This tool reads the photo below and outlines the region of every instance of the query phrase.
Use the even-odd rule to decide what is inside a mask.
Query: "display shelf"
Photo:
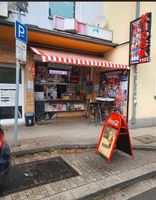
[[[46,83],[35,83],[35,85],[68,85],[70,83],[56,83],[50,82],[52,83],[48,82],[50,83],[44,82]]]
[[[47,110],[49,111],[45,111],[43,112],[47,112],[60,113],[64,113],[68,112],[66,113],[77,112],[81,112],[86,110],[84,109],[80,109],[82,110],[69,110],[55,111],[52,110],[52,111]]]
[[[55,99],[48,99],[50,100],[46,99],[45,98],[44,102],[60,102],[58,103],[62,102],[66,102],[77,103],[84,103],[84,101],[80,100],[69,100],[63,99],[59,99],[53,100]]]
[[[44,83],[35,83],[35,85],[81,85],[78,83],[49,83],[51,82],[47,83],[48,82]]]
[[[52,102],[72,102],[85,103],[83,100],[72,100],[68,99],[70,100],[62,99],[45,99],[41,100],[34,100],[37,101]]]

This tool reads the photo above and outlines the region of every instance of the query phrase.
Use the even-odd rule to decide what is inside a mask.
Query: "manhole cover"
[[[142,136],[134,137],[134,139],[144,143],[147,144],[154,142],[156,142],[156,137],[151,135],[144,135]]]
[[[47,160],[39,161],[23,164],[12,166],[7,177],[5,181],[0,188],[0,196],[2,196],[6,195],[10,193],[16,192],[40,185],[65,179],[80,175],[73,169],[73,168],[60,157],[55,157],[57,158],[52,158]]]

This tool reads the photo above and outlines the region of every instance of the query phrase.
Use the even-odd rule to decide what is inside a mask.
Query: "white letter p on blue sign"
[[[16,31],[16,39],[18,39],[25,43],[27,43],[27,30],[26,26],[25,26],[17,21],[16,22],[16,26],[15,31],[16,29],[15,33]]]
[[[19,29],[18,32],[19,35],[17,36],[20,38],[24,38],[24,34],[25,32],[23,26],[19,25],[18,28]]]

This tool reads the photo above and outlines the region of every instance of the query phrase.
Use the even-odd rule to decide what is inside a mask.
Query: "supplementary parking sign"
[[[26,46],[26,44],[18,40],[16,40],[16,58],[20,60],[21,61],[26,61],[27,44]]]
[[[25,26],[17,21],[16,22],[16,30],[15,28],[16,32],[16,39],[17,39],[25,43],[27,43],[27,30],[26,26]]]

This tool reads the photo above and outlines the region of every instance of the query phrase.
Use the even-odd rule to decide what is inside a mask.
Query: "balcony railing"
[[[88,36],[105,40],[112,41],[113,37],[113,32],[109,30],[105,30],[101,28],[91,25],[86,24],[81,22],[79,22],[75,19],[74,18],[70,19],[59,16],[55,16],[53,17],[54,29],[63,31],[70,32],[83,35]]]

